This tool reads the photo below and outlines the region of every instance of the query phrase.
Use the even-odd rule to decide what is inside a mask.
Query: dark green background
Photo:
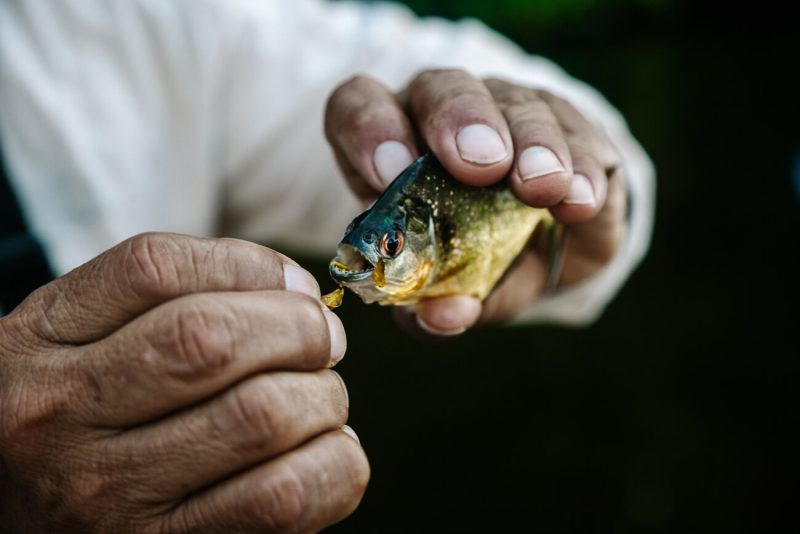
[[[372,480],[360,509],[331,532],[678,532],[685,533],[798,531],[798,445],[788,431],[797,424],[795,390],[798,377],[798,197],[792,186],[793,164],[800,150],[798,32],[795,18],[754,3],[741,11],[665,1],[408,1],[420,14],[478,17],[531,51],[552,58],[574,75],[596,86],[625,114],[633,132],[656,162],[659,184],[656,228],[651,253],[598,323],[587,329],[548,327],[480,329],[451,342],[434,344],[410,338],[394,326],[386,310],[349,299],[340,312],[348,330],[350,349],[339,370],[350,386],[352,426],[358,431],[373,466]]]

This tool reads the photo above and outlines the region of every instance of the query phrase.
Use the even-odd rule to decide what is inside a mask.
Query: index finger
[[[413,128],[396,98],[383,84],[365,76],[355,76],[339,86],[331,95],[327,104],[325,116],[325,134],[333,149],[337,162],[353,192],[364,201],[372,201],[407,166],[412,163],[416,155],[416,144]]]
[[[488,88],[479,80],[460,70],[432,70],[421,73],[410,85],[406,95],[414,119],[427,144],[443,165],[455,178],[469,185],[482,186],[497,182],[507,175],[512,166],[514,151],[512,139],[505,119]]]
[[[333,366],[346,351],[345,332],[338,318],[315,300],[289,292],[265,291],[241,293],[206,293],[185,296],[161,305],[134,320],[110,336],[80,351],[66,352],[58,363],[67,376],[78,377],[85,400],[77,419],[87,424],[118,427],[139,424],[211,396],[246,377],[259,372],[282,370],[309,371]]]
[[[319,286],[312,276],[287,257],[267,248],[241,240],[199,238],[176,234],[150,233],[130,238],[64,276],[34,292],[14,313],[34,334],[52,343],[65,344],[83,344],[103,338],[142,313],[162,303],[184,295],[201,292],[288,289],[319,297]]]

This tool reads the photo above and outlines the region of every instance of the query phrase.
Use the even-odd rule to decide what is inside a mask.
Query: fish
[[[370,207],[352,220],[338,244],[335,257],[329,262],[329,274],[340,287],[322,298],[331,309],[340,305],[346,288],[357,294],[364,302],[385,305],[413,305],[424,299],[454,295],[469,295],[484,301],[521,252],[538,236],[543,236],[551,264],[547,286],[554,285],[560,266],[566,233],[564,226],[556,221],[547,209],[532,208],[518,200],[505,182],[481,187],[464,184],[450,175],[432,154],[425,154],[408,166],[387,188]]]

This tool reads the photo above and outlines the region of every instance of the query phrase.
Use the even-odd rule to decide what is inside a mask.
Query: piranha
[[[344,286],[358,294],[365,303],[377,302],[382,305],[410,305],[427,298],[459,294],[470,295],[482,300],[488,295],[515,259],[535,235],[544,237],[550,258],[550,286],[557,276],[565,235],[563,226],[555,221],[546,209],[531,208],[518,200],[503,182],[489,187],[470,187],[454,179],[432,155],[426,154],[414,162],[395,179],[369,209],[357,216],[348,226],[329,265],[329,273],[340,288],[322,298],[330,308],[341,304]]]

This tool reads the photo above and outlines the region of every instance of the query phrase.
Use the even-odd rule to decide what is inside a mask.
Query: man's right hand
[[[339,319],[319,305],[319,289],[312,276],[283,255],[243,241],[202,239],[168,234],[146,234],[130,239],[37,291],[0,322],[0,526],[21,532],[86,531],[141,532],[316,531],[345,517],[357,507],[369,478],[368,461],[346,422],[348,411],[347,393],[340,377],[329,368],[345,354],[345,334]]]

